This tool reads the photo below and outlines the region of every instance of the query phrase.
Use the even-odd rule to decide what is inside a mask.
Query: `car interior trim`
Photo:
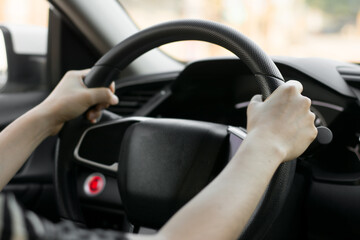
[[[229,132],[244,140],[245,139],[247,135],[246,131],[238,127],[229,126],[228,128],[228,132]]]
[[[113,121],[100,124],[93,126],[85,130],[80,139],[74,151],[74,156],[77,161],[86,164],[86,165],[95,167],[101,169],[110,171],[116,173],[118,170],[118,163],[116,162],[110,165],[101,164],[91,160],[81,157],[79,153],[80,147],[87,133],[92,130],[95,129],[111,125],[113,125],[125,122],[134,121],[144,121],[148,118],[138,117],[131,117],[127,118],[123,118],[119,119]]]
[[[340,106],[333,104],[329,103],[316,100],[312,100],[312,105],[317,106],[325,107],[330,109],[335,110],[339,112],[343,112],[344,110],[344,108]]]
[[[58,9],[62,11],[79,30],[90,42],[95,47],[103,54],[104,54],[114,46],[125,39],[138,31],[138,29],[126,12],[118,2],[114,0],[107,0],[99,1],[95,0],[79,1],[50,0],[50,3]],[[184,64],[173,59],[159,50],[158,49],[154,49],[135,61],[123,72],[123,76],[130,76],[140,74],[149,74],[163,72],[163,69],[167,69],[170,71],[179,71],[184,68]],[[106,12],[106,14],[98,14],[98,12]]]

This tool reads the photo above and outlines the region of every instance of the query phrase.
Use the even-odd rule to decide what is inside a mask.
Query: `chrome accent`
[[[245,139],[247,135],[246,131],[238,127],[229,126],[228,128],[228,132],[229,132],[244,140]]]
[[[312,105],[317,106],[319,106],[329,108],[340,112],[344,111],[344,108],[340,106],[333,104],[321,101],[316,100],[312,100]],[[247,101],[243,102],[235,104],[235,109],[239,109],[247,107],[249,105],[250,101]]]
[[[229,147],[228,151],[229,151],[228,161],[231,161],[232,159],[235,155],[241,145],[243,141],[246,137],[247,136],[246,131],[247,130],[237,127],[228,126],[228,132],[230,133],[229,140]]]
[[[243,102],[235,104],[235,109],[239,109],[247,107],[249,105],[250,101],[247,101]]]
[[[115,172],[117,172],[118,168],[118,164],[116,161],[115,163],[111,165],[107,165],[95,162],[91,160],[84,158],[79,155],[79,150],[84,138],[89,131],[99,128],[111,125],[119,124],[119,123],[131,121],[145,121],[149,119],[150,118],[142,117],[131,117],[127,118],[123,118],[108,122],[92,126],[85,130],[80,139],[74,151],[74,156],[77,161],[84,163],[91,166],[110,171]]]
[[[314,100],[312,100],[312,105],[317,106],[319,106],[329,108],[340,112],[344,111],[344,108],[340,106],[333,104],[325,102]]]

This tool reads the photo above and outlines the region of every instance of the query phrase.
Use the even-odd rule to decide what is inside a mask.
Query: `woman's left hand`
[[[87,88],[84,83],[83,80],[89,70],[83,70],[79,71],[71,71],[67,72],[52,93],[38,106],[47,112],[48,110],[50,121],[53,125],[53,135],[57,134],[61,129],[64,123],[79,116],[89,109],[91,106],[96,106],[86,113],[86,117],[90,122],[95,123],[100,116],[103,109],[118,103],[118,97],[114,94],[115,88],[114,82],[107,88],[103,87],[99,88]]]

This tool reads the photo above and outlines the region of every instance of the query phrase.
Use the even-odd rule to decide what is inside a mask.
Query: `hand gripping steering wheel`
[[[210,181],[217,169],[220,153],[228,138],[227,126],[203,122],[184,120],[156,119],[124,119],[113,124],[118,126],[125,123],[126,127],[119,153],[113,157],[120,160],[117,172],[121,197],[126,213],[132,223],[143,226],[160,227],[171,215]],[[86,77],[85,82],[88,87],[109,86],[116,76],[135,59],[150,50],[168,43],[185,40],[198,40],[220,45],[238,56],[251,70],[259,84],[264,98],[268,97],[275,89],[283,83],[283,77],[270,57],[248,38],[235,30],[217,23],[198,20],[180,20],[157,25],[137,33],[117,45],[102,57],[92,68],[90,72]],[[77,196],[76,179],[76,160],[74,156],[74,149],[89,126],[84,119],[80,117],[67,123],[61,132],[56,163],[55,185],[58,198],[60,211],[63,217],[82,222],[82,217]],[[262,239],[278,216],[281,209],[284,204],[294,177],[296,161],[290,161],[280,165],[274,176],[262,200],[239,239]],[[185,145],[189,147],[180,153],[178,149]],[[165,144],[171,138],[172,144]],[[180,160],[179,155],[186,156]],[[183,161],[181,166],[177,161]],[[154,179],[155,175],[161,179]]]

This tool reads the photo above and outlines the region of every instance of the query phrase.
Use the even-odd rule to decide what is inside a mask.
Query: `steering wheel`
[[[84,117],[80,117],[67,123],[60,134],[55,173],[55,184],[61,215],[72,220],[82,222],[82,217],[79,205],[76,183],[76,166],[80,163],[104,172],[116,171],[123,205],[130,221],[135,225],[159,228],[175,212],[212,180],[228,160],[230,153],[231,137],[245,138],[246,132],[238,128],[213,123],[176,119],[157,119],[141,117],[134,117],[115,119],[91,127]],[[220,45],[238,56],[251,70],[259,84],[264,98],[268,97],[284,80],[280,72],[270,57],[248,38],[235,30],[217,23],[199,20],[181,20],[161,24],[139,32],[120,43],[103,56],[92,68],[84,83],[89,87],[108,86],[120,72],[135,59],[153,48],[172,42],[186,40],[198,40]],[[280,165],[255,212],[239,239],[262,239],[278,216],[288,194],[295,172],[296,161],[290,161]],[[95,131],[101,142],[107,137],[114,149],[113,159],[119,159],[118,164],[105,167],[101,164],[85,161],[79,154],[79,148],[91,131]],[[114,135],[113,139],[108,137],[109,129]]]

